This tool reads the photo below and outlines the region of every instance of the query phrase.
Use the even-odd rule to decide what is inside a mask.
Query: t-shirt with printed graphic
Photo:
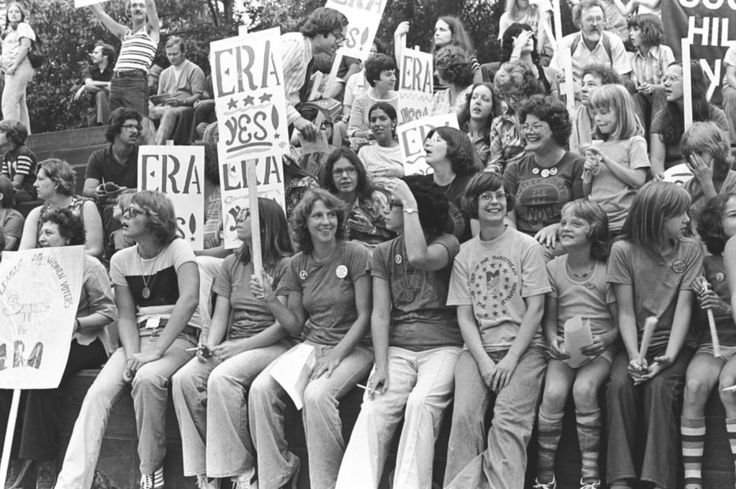
[[[711,288],[721,300],[728,304],[731,302],[731,296],[725,274],[725,269],[722,255],[708,255],[703,260],[703,273]],[[736,328],[731,314],[723,314],[714,309],[713,312],[720,346],[736,347]],[[697,338],[699,344],[712,344],[707,315],[706,311],[699,308],[695,316],[697,328]]]
[[[646,319],[651,316],[658,317],[658,322],[651,340],[648,357],[664,354],[670,334],[676,306],[678,293],[682,290],[690,290],[694,279],[698,276],[701,271],[704,251],[701,243],[691,238],[682,238],[676,242],[674,249],[664,257],[660,258],[628,241],[623,240],[615,241],[612,247],[607,270],[607,281],[612,284],[632,285],[634,294],[634,305],[639,341],[643,332]]]
[[[582,280],[578,280],[571,277],[567,269],[568,255],[562,255],[552,260],[546,265],[551,287],[550,297],[557,299],[557,335],[564,336],[564,326],[567,321],[575,316],[579,316],[590,321],[591,328],[593,335],[600,335],[609,331],[614,327],[610,312],[609,305],[616,302],[613,289],[606,279],[606,262],[595,261],[592,274]]]
[[[213,292],[229,300],[231,311],[228,328],[227,339],[232,340],[251,337],[274,324],[275,319],[270,309],[264,301],[255,297],[250,288],[250,279],[254,273],[253,262],[244,263],[240,260],[239,253],[234,253],[225,258],[220,269],[220,272],[213,284]],[[283,279],[288,269],[290,258],[286,257],[278,262],[274,270],[267,270],[272,276],[273,282],[272,287],[278,297],[288,295],[283,283]]]
[[[447,304],[457,306],[472,306],[474,315],[479,328],[484,348],[488,352],[507,351],[517,336],[526,308],[525,298],[548,293],[551,289],[547,275],[541,245],[534,239],[508,226],[498,238],[486,241],[476,237],[461,245],[460,250],[455,259],[449,287]],[[530,344],[541,347],[544,342],[540,324]]]
[[[450,234],[443,234],[433,240],[430,244],[444,245],[451,260],[445,268],[432,272],[419,270],[411,266],[408,261],[404,236],[400,236],[390,241],[379,244],[373,252],[371,270],[372,276],[384,279],[389,282],[391,293],[391,322],[389,332],[389,345],[403,348],[414,351],[420,351],[447,346],[459,346],[463,343],[459,328],[455,308],[446,305],[448,288],[453,259],[457,255],[460,246],[457,238]]]
[[[293,258],[284,279],[284,288],[289,291],[301,292],[303,305],[308,315],[305,327],[306,332],[305,340],[318,345],[335,346],[345,335],[357,318],[354,282],[369,272],[369,252],[363,243],[340,241],[329,257],[321,261],[315,260],[311,254],[297,253]],[[370,340],[366,337],[361,342],[367,345]]]
[[[138,251],[138,245],[126,248],[114,254],[111,260],[110,272],[113,285],[128,287],[135,301],[137,321],[141,322],[152,316],[168,319],[179,297],[178,277],[177,273],[180,267],[186,263],[191,262],[196,264],[195,256],[190,246],[182,238],[177,238],[161,250],[157,256],[149,259],[142,258]],[[201,327],[199,316],[194,314],[188,324],[197,328]]]
[[[582,186],[582,176],[585,160],[579,155],[566,151],[562,158],[553,166],[548,168],[542,168],[537,165],[534,153],[528,153],[520,161],[511,163],[504,173],[506,191],[515,196],[515,211],[517,223],[517,229],[527,234],[533,235],[543,228],[551,224],[559,223],[561,219],[561,210],[565,203],[584,197]]]

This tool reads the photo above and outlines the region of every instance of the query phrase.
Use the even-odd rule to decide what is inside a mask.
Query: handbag
[[[40,51],[40,40],[37,35],[37,41],[32,41],[31,46],[27,54],[28,59],[32,67],[36,69],[40,67],[45,63],[46,59],[45,55]]]

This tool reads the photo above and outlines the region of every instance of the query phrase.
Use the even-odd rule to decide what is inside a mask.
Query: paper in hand
[[[589,346],[593,343],[593,338],[589,319],[583,320],[581,316],[575,316],[565,322],[564,329],[564,339],[566,351],[570,357],[565,362],[572,368],[577,368],[592,360],[590,356],[586,355],[582,352],[582,348]]]

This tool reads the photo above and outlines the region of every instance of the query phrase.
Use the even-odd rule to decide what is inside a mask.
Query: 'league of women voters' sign
[[[457,118],[455,113],[426,117],[397,127],[397,134],[404,164],[405,175],[432,173],[432,169],[428,165],[426,161],[426,153],[424,149],[424,142],[429,132],[436,127],[447,126],[459,129]]]
[[[34,249],[17,252],[4,252],[0,264],[0,389],[49,389],[58,387],[67,362],[83,280],[84,246],[70,246]]]
[[[345,42],[339,52],[345,55],[358,58],[364,61],[370,56],[371,47],[379,27],[382,15],[388,0],[328,0],[325,5],[341,12],[348,18],[349,23]]]
[[[204,220],[205,216],[204,147],[200,146],[140,146],[138,153],[138,189],[163,192],[172,202],[176,211],[178,236],[186,240],[196,250],[202,250],[204,246]]]
[[[280,45],[280,30],[275,28],[212,42],[210,46],[210,57],[219,133],[218,152],[225,245],[228,250],[239,245],[236,230],[236,219],[240,212],[249,208],[246,168],[248,164],[254,164],[258,182],[258,196],[275,199],[283,208],[285,204],[283,177],[282,156],[289,148],[289,139]]]
[[[399,77],[398,122],[399,125],[423,118],[431,114],[433,103],[433,58],[432,54],[413,49],[402,49],[399,65],[400,72]]]

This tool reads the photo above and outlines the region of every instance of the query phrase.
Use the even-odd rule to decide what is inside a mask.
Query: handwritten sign
[[[58,387],[67,362],[81,290],[83,278],[84,246],[79,246],[33,249],[14,253],[4,252],[0,264],[0,389],[48,389]]]
[[[441,115],[426,117],[397,127],[397,134],[404,164],[405,175],[432,173],[432,170],[426,162],[426,154],[424,148],[424,142],[429,132],[436,127],[447,126],[459,129],[457,118],[454,114],[443,114]]]
[[[370,55],[370,50],[379,27],[382,15],[388,0],[327,0],[325,6],[342,12],[348,19],[349,23],[345,43],[339,52],[344,55],[366,60]]]
[[[398,108],[398,124],[400,125],[426,117],[432,113],[433,101],[433,58],[432,54],[413,49],[402,49],[400,63],[400,76]]]
[[[246,174],[246,166],[251,162],[255,165],[258,188],[258,196],[275,200],[285,210],[285,194],[282,154],[257,155],[242,159],[221,160],[219,169],[222,201],[222,209],[225,249],[237,248],[240,244],[237,235],[237,219],[239,214],[250,207],[248,185]],[[218,153],[222,154],[223,148]],[[221,141],[218,145],[224,145]]]
[[[193,249],[200,250],[204,248],[204,225],[205,209],[204,186],[204,146],[140,146],[138,153],[138,189],[163,192],[172,202],[177,216],[178,235],[189,242]]]
[[[88,6],[95,4],[105,3],[108,0],[74,0],[74,4],[75,8],[78,8]]]

